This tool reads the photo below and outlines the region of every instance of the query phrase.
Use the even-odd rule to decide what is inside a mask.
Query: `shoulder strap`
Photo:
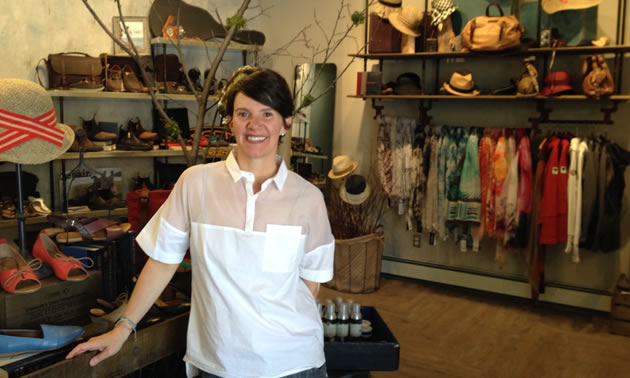
[[[48,61],[44,58],[42,58],[37,64],[35,68],[36,74],[37,79],[39,83],[42,87],[46,88],[46,87],[43,83],[40,76],[40,71],[39,69],[42,62],[42,61],[46,64],[48,64]]]

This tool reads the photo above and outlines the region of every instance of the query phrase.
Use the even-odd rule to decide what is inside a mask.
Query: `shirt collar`
[[[236,157],[237,150],[232,150],[229,154],[226,160],[226,167],[232,178],[235,183],[243,177],[254,179],[254,175],[250,172],[241,170],[238,164]],[[283,159],[278,155],[276,155],[276,162],[279,166],[278,170],[275,176],[271,178],[276,185],[279,191],[282,191],[284,185],[288,176],[288,170],[285,164]]]

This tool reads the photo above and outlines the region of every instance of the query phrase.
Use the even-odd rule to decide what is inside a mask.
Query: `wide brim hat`
[[[477,87],[472,78],[472,74],[469,72],[459,72],[455,71],[451,76],[449,82],[444,82],[443,85],[444,90],[454,95],[461,96],[476,96],[480,94],[480,92]]]
[[[551,96],[567,92],[574,92],[575,90],[570,83],[570,77],[567,71],[553,71],[548,73],[548,74],[544,81],[544,86],[540,93],[543,96]]]
[[[454,5],[452,0],[432,0],[431,5],[432,11],[431,15],[432,19],[432,25],[437,25],[447,19],[452,13],[456,11],[457,7]]]
[[[344,186],[343,184],[339,191],[340,198],[345,202],[352,205],[359,205],[366,201],[369,197],[371,193],[370,185],[366,183],[364,177],[359,175],[353,175],[348,178]],[[353,190],[356,193],[352,193]]]
[[[421,81],[418,75],[414,73],[408,72],[402,74],[398,76],[394,89],[394,94],[405,95],[409,95],[422,94],[422,88]]]
[[[75,132],[68,126],[57,122],[55,111],[51,97],[44,88],[30,81],[19,79],[0,79],[0,161],[7,161],[20,164],[42,164],[55,159],[69,149],[75,138]]]
[[[370,11],[371,14],[375,14],[382,18],[387,19],[391,13],[400,12],[402,4],[402,0],[378,0],[376,4],[373,5]]]
[[[358,162],[354,160],[348,155],[339,155],[333,159],[332,167],[327,176],[331,179],[337,179],[342,178],[352,173],[358,166]]]
[[[551,14],[561,11],[572,10],[577,10],[590,8],[599,5],[603,0],[542,0],[541,4],[543,9],[546,13]]]
[[[420,37],[422,30],[422,24],[424,17],[423,11],[414,6],[410,5],[402,8],[401,12],[390,13],[388,17],[391,24],[399,31],[404,34],[415,37]]]

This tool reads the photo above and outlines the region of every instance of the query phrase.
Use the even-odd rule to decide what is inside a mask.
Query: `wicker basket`
[[[327,287],[344,292],[353,293],[368,293],[377,290],[380,286],[380,278],[382,254],[384,243],[384,233],[374,233],[350,239],[335,240],[334,276],[332,280],[323,285]]]

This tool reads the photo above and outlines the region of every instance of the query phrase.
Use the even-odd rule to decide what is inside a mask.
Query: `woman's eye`
[[[273,117],[273,113],[271,112],[264,112],[264,116],[265,118],[269,118]]]
[[[237,116],[241,118],[246,118],[248,117],[248,113],[243,111],[239,111],[238,113],[237,111]]]

